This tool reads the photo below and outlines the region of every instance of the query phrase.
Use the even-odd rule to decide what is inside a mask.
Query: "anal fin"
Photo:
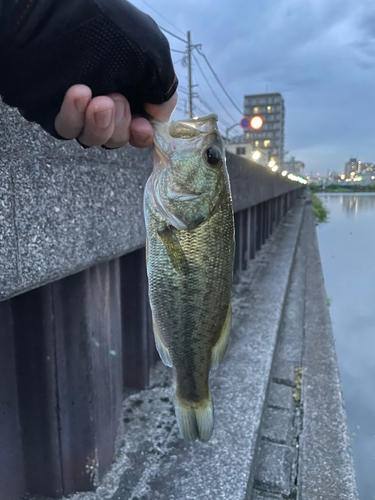
[[[161,337],[159,328],[158,327],[154,318],[153,319],[153,328],[156,348],[163,363],[167,366],[172,367],[172,363],[170,355],[168,349],[165,345],[164,342]]]
[[[212,350],[211,359],[211,368],[215,369],[219,366],[225,354],[227,347],[229,338],[231,322],[231,304],[229,304],[227,315],[224,322],[220,336],[217,342],[214,346]]]

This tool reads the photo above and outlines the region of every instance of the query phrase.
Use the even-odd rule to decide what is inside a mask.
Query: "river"
[[[318,226],[318,237],[323,269],[333,328],[351,439],[359,496],[360,500],[375,500],[375,494],[375,193],[343,194],[323,194],[319,195],[329,212],[329,222]]]

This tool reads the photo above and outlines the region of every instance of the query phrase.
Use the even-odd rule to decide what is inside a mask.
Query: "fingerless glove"
[[[0,39],[0,93],[5,103],[19,108],[26,119],[37,122],[52,135],[58,137],[54,127],[54,120],[59,111],[66,91],[74,84],[84,84],[90,87],[94,96],[117,92],[123,94],[129,101],[132,113],[143,113],[144,103],[162,104],[174,94],[178,83],[173,69],[168,42],[154,21],[125,0],[20,0],[17,10]]]

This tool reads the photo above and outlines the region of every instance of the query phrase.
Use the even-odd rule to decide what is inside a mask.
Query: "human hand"
[[[128,100],[119,93],[113,93],[106,96],[100,96],[92,98],[92,93],[89,87],[82,85],[74,85],[66,93],[60,110],[55,121],[55,129],[60,136],[66,139],[72,139],[77,138],[80,144],[89,147],[103,145],[109,149],[122,147],[128,143],[135,147],[142,148],[150,146],[153,140],[153,128],[146,118],[132,116]],[[145,104],[145,111],[152,116],[163,121],[168,121],[177,103],[177,94],[175,93],[168,101],[160,105],[150,104]]]
[[[110,148],[120,147],[127,142],[138,147],[146,147],[152,143],[152,128],[148,121],[141,117],[145,112],[157,118],[168,120],[177,100],[175,93],[178,83],[174,70],[168,42],[154,21],[125,0],[66,0],[59,2],[52,0],[20,0],[20,16],[12,19],[8,27],[7,36],[0,40],[0,94],[6,104],[19,108],[26,119],[37,122],[50,134],[59,138],[76,138],[86,146],[103,145]],[[123,119],[119,119],[121,109],[125,109]]]

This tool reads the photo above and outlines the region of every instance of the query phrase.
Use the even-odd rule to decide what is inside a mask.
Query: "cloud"
[[[189,0],[171,2],[166,0],[153,0],[152,6],[184,33],[191,29],[193,43],[201,43],[204,51],[225,87],[238,105],[242,108],[244,95],[269,90],[283,93],[286,106],[286,149],[295,153],[306,163],[308,171],[326,168],[342,171],[346,158],[355,150],[363,161],[375,161],[373,117],[375,113],[373,90],[375,78],[375,8],[372,3],[358,0],[269,0],[262,2],[235,0],[228,2]],[[203,96],[226,122],[224,128],[232,122],[210,91],[197,67],[193,65],[194,90]],[[216,83],[205,63],[200,59],[202,68],[224,105],[236,120],[241,118]],[[134,0],[134,4],[151,15],[164,27],[176,31],[140,0]],[[176,67],[182,87],[187,86],[186,71],[179,62]],[[184,44],[172,37],[168,37],[173,48],[184,50]],[[182,104],[185,96],[181,93]]]

